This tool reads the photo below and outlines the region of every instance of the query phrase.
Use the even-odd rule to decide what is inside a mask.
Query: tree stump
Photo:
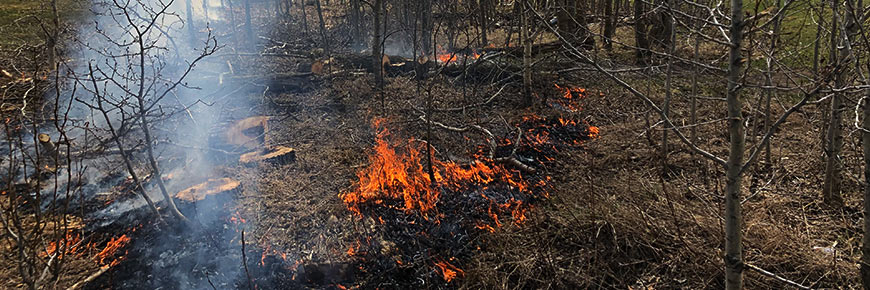
[[[273,147],[269,147],[263,150],[259,150],[247,153],[240,156],[239,161],[241,163],[249,166],[254,165],[261,161],[273,164],[286,164],[295,161],[295,150],[291,148],[283,146],[275,146]]]
[[[206,197],[226,193],[231,193],[236,192],[241,189],[241,185],[239,181],[229,178],[218,178],[216,179],[209,179],[208,181],[190,187],[177,193],[175,197],[184,201],[193,202],[204,200]]]

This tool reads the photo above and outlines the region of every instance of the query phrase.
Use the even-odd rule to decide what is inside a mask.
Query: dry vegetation
[[[309,35],[298,29],[300,13],[294,10],[289,18],[273,21],[270,3],[256,3],[254,20],[267,45],[311,53],[302,57],[276,57],[267,53],[226,53],[205,60],[233,66],[227,80],[244,84],[222,112],[224,121],[260,116],[269,123],[264,133],[269,146],[284,146],[296,150],[293,162],[241,164],[226,161],[209,170],[231,181],[233,200],[228,210],[251,225],[246,244],[263,255],[247,257],[252,267],[279,267],[267,262],[282,257],[286,270],[318,280],[305,286],[317,288],[422,286],[414,278],[431,288],[595,289],[721,289],[724,285],[724,169],[672,139],[667,162],[663,162],[660,142],[665,128],[655,112],[623,88],[588,66],[579,66],[564,50],[548,51],[537,57],[533,87],[537,97],[531,107],[523,107],[522,81],[515,76],[505,85],[486,73],[465,78],[436,74],[418,85],[412,72],[389,74],[382,90],[374,89],[374,76],[351,59],[359,53],[348,48],[345,8],[336,1],[324,8],[326,30],[337,44],[326,70],[310,73],[311,62],[320,61],[315,7],[308,6]],[[436,259],[426,256],[403,261],[400,248],[427,247],[420,237],[397,240],[380,216],[354,214],[338,195],[352,191],[360,171],[368,166],[377,135],[372,121],[384,118],[392,133],[415,142],[432,144],[436,158],[469,164],[487,144],[485,136],[433,128],[429,139],[427,124],[419,119],[429,95],[435,108],[456,108],[478,103],[495,95],[491,102],[456,112],[436,112],[428,117],[449,126],[478,125],[489,129],[495,137],[510,139],[525,116],[570,117],[600,128],[600,137],[584,142],[580,147],[559,151],[551,165],[537,169],[534,176],[549,176],[548,198],[534,199],[524,222],[505,222],[497,229],[466,234],[475,250],[457,255],[456,280],[441,281]],[[854,289],[860,285],[858,267],[861,256],[862,191],[860,130],[847,130],[843,149],[845,206],[831,209],[819,199],[825,170],[821,128],[826,117],[823,103],[804,107],[779,127],[772,141],[772,163],[758,162],[743,176],[744,262],[811,288]],[[721,76],[706,72],[699,75],[699,100],[697,135],[692,141],[716,156],[728,156],[729,144],[724,101],[725,82]],[[671,118],[688,133],[693,71],[688,64],[675,65]],[[611,53],[598,44],[589,54],[615,68],[634,68],[633,29],[625,24],[614,33],[618,44]],[[664,65],[619,75],[660,104],[665,93]],[[107,246],[104,239],[70,262],[58,285],[68,286],[83,279],[105,263],[92,263],[93,252]],[[568,113],[541,102],[542,98],[560,95],[555,85],[589,90],[580,103],[582,111]],[[10,244],[0,244],[0,253],[10,256],[0,261],[0,275],[6,288],[20,288]],[[786,283],[747,269],[744,284],[751,289],[784,289]],[[786,92],[775,97],[772,116],[779,116],[800,95]],[[700,58],[721,65],[721,46],[702,45]],[[746,90],[742,111],[756,113],[761,90]],[[383,216],[413,221],[420,216],[390,208]],[[203,182],[188,199],[192,203],[206,198],[209,186]],[[111,277],[101,277],[90,287],[97,289],[117,287]],[[373,256],[398,258],[396,265],[373,266]],[[489,32],[493,43],[504,43],[507,37],[503,29]],[[501,61],[507,67],[520,67],[521,59],[507,54]],[[150,263],[136,260],[121,268],[127,276],[139,273],[129,269]],[[537,44],[559,42],[554,34],[542,31]],[[690,55],[693,48],[685,41],[678,41],[677,54]],[[163,156],[162,165],[179,162],[177,157]],[[798,19],[789,19],[787,29],[799,29]],[[462,36],[457,47],[475,37]],[[301,284],[273,284],[277,289]],[[592,23],[589,30],[600,31],[599,23]],[[6,55],[0,66],[12,63]],[[447,42],[443,35],[435,38],[440,43]],[[229,243],[240,246],[235,236]]]

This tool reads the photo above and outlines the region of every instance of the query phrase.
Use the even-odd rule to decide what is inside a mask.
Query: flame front
[[[341,194],[341,197],[350,210],[361,215],[360,206],[369,203],[396,208],[409,213],[417,212],[425,216],[435,210],[442,189],[460,190],[473,185],[484,186],[500,179],[505,179],[520,189],[529,188],[523,180],[516,178],[504,167],[486,164],[480,161],[475,161],[467,165],[462,165],[449,161],[441,161],[432,156],[435,185],[431,179],[424,159],[423,150],[410,145],[415,143],[413,138],[403,150],[390,145],[390,132],[381,125],[382,121],[376,121],[375,126],[379,128],[374,152],[369,155],[370,165],[357,173],[359,179],[353,191]],[[402,201],[400,206],[392,205],[388,201]]]
[[[374,120],[374,127],[377,133],[373,149],[368,156],[368,164],[357,171],[357,179],[348,191],[338,194],[348,209],[359,216],[370,216],[373,221],[401,233],[414,233],[417,238],[458,244],[459,249],[472,246],[454,237],[463,236],[454,229],[476,229],[478,233],[493,232],[505,225],[521,225],[526,221],[528,212],[536,199],[549,197],[547,191],[551,179],[545,168],[552,164],[561,149],[579,147],[586,140],[597,137],[599,129],[592,127],[584,120],[573,117],[544,117],[526,114],[516,125],[516,131],[497,137],[494,146],[480,145],[473,155],[476,160],[462,164],[440,160],[431,152],[432,171],[430,176],[426,150],[432,150],[428,143],[394,137],[384,125],[384,119]],[[464,271],[457,267],[467,257],[465,253],[450,246],[434,246],[422,252],[418,249],[389,246],[389,240],[407,238],[405,234],[393,238],[388,234],[380,238],[386,241],[373,249],[368,236],[364,244],[359,240],[344,251],[347,256],[362,261],[372,261],[368,266],[377,269],[387,262],[394,267],[412,267],[405,263],[423,255],[429,256],[433,274],[449,283],[464,276]],[[571,89],[566,98],[571,97],[566,104],[576,104],[577,97],[572,94],[580,94],[580,89]],[[476,231],[463,231],[467,237]],[[452,257],[446,260],[439,257]]]
[[[105,248],[100,252],[96,255],[95,260],[98,264],[104,266],[112,267],[118,264],[124,258],[113,259],[107,262],[107,261],[115,256],[116,252],[125,246],[129,243],[131,239],[125,234],[117,238],[113,238],[107,243]]]

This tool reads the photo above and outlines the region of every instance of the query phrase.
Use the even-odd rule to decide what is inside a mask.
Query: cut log
[[[273,164],[284,164],[296,161],[295,160],[295,150],[291,148],[283,146],[274,146],[263,150],[259,150],[247,153],[240,156],[239,161],[242,164],[249,165],[253,165],[261,161]]]
[[[230,178],[219,178],[217,179],[210,179],[206,182],[195,185],[179,192],[175,196],[176,198],[190,202],[204,200],[206,197],[220,194],[234,192],[240,189],[240,182]]]
[[[225,135],[226,143],[238,147],[252,149],[262,148],[268,146],[266,138],[266,132],[268,132],[268,116],[257,116],[248,118],[238,121],[231,126]]]

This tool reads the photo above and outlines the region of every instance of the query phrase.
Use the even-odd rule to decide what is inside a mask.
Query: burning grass
[[[373,152],[369,156],[370,165],[358,172],[359,181],[355,186],[355,190],[340,195],[351,211],[362,215],[361,208],[367,205],[380,205],[410,213],[418,213],[427,218],[434,213],[437,220],[437,207],[442,191],[461,192],[471,190],[476,187],[485,190],[499,182],[509,184],[518,194],[533,195],[530,184],[516,172],[491,162],[477,161],[464,165],[449,161],[442,161],[432,156],[432,181],[426,162],[425,148],[419,148],[414,145],[422,144],[413,139],[408,140],[406,148],[399,149],[391,144],[392,137],[388,129],[382,126],[383,120],[379,120],[374,123],[379,132]]]
[[[439,279],[447,284],[465,275],[462,266],[479,248],[475,237],[487,232],[491,233],[508,224],[520,226],[525,222],[527,213],[536,200],[547,198],[550,176],[537,170],[526,172],[507,163],[486,158],[483,147],[473,160],[463,164],[453,161],[441,160],[430,146],[413,138],[406,141],[392,133],[382,118],[373,122],[377,133],[373,150],[368,156],[369,164],[357,172],[357,180],[350,191],[339,194],[347,208],[359,217],[371,217],[384,227],[375,243],[370,236],[361,239],[347,250],[347,255],[360,260],[362,272],[420,271],[422,265],[405,262],[419,263],[422,256],[431,272],[416,274],[426,280]],[[543,169],[554,160],[552,154],[569,147],[577,147],[597,134],[597,129],[590,129],[585,123],[571,119],[529,116],[517,124],[518,131],[523,132],[520,139],[503,138],[497,148],[494,157],[505,156],[525,161],[535,167]],[[427,149],[431,150],[431,173],[429,167]],[[405,283],[418,283],[412,280]]]

